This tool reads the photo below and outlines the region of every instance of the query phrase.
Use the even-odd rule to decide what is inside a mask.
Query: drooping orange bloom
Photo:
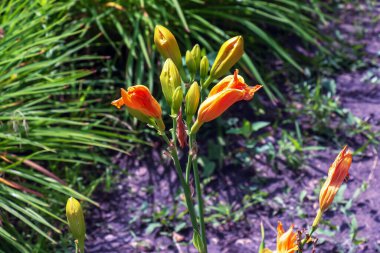
[[[327,179],[324,184],[321,190],[319,199],[321,212],[324,212],[331,204],[342,183],[348,175],[348,172],[352,162],[352,155],[347,146],[345,146],[335,159],[334,163],[330,166]]]
[[[277,253],[294,253],[297,249],[298,251],[297,238],[297,233],[293,231],[294,225],[291,225],[289,229],[285,232],[282,224],[279,220],[277,230]]]
[[[122,97],[119,99],[113,101],[112,104],[118,108],[124,105],[128,106],[127,107],[139,112],[148,117],[161,118],[162,114],[162,111],[160,106],[156,99],[152,96],[149,90],[146,86],[142,85],[136,85],[130,87],[126,90],[122,88],[121,93]]]
[[[231,106],[235,103],[242,100],[251,100],[253,97],[255,92],[256,92],[263,86],[258,85],[251,87],[247,85],[242,77],[238,75],[238,70],[235,70],[234,75],[230,75],[221,80],[219,83],[212,88],[208,96],[204,102],[200,106],[196,123],[194,124],[195,128],[194,131],[196,131],[203,123],[211,121],[218,117]]]

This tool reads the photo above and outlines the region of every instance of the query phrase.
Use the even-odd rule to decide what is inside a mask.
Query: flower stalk
[[[194,181],[196,189],[196,195],[197,199],[199,216],[200,228],[200,235],[203,242],[204,248],[204,253],[207,253],[207,241],[205,225],[204,216],[204,208],[203,201],[202,192],[199,174],[197,158],[197,155],[195,151],[196,149],[195,144],[196,146],[196,135],[194,134],[190,134],[189,139],[190,159],[192,163],[192,166],[194,174]]]
[[[161,106],[152,95],[147,87],[143,85],[137,85],[121,90],[121,97],[111,103],[118,108],[125,106],[131,115],[143,122],[153,126],[166,143],[182,188],[193,231],[193,245],[201,253],[207,253],[207,240],[203,198],[201,182],[197,159],[196,134],[203,124],[217,118],[233,104],[242,100],[251,100],[255,92],[260,89],[260,85],[252,87],[248,86],[236,70],[234,75],[227,76],[212,88],[207,98],[203,101],[202,94],[211,82],[225,74],[239,59],[243,53],[243,38],[239,36],[232,38],[223,44],[209,73],[209,62],[207,57],[203,56],[199,45],[195,45],[192,50],[186,52],[185,60],[190,77],[185,76],[182,64],[182,57],[175,36],[166,28],[159,25],[155,28],[154,41],[159,52],[165,60],[160,77],[162,92],[166,101],[170,108],[170,115],[172,119],[171,139],[166,135]],[[184,175],[178,155],[177,140],[184,151],[187,138],[189,147],[185,175]],[[193,174],[198,212],[195,211],[194,201],[190,188],[192,183],[190,179],[191,171]],[[192,84],[186,92],[183,81],[191,80]],[[196,119],[193,124],[193,118],[196,114]],[[195,80],[198,74],[199,72],[199,80]],[[187,126],[187,132],[184,122],[184,118]]]
[[[181,186],[183,188],[185,197],[186,205],[187,205],[193,229],[199,231],[194,207],[192,200],[189,186],[186,182],[183,175],[182,167],[181,167],[177,152],[177,149],[175,144],[171,143],[169,139],[165,133],[160,133],[162,137],[169,147],[169,152],[173,160],[176,171],[178,176],[180,180]],[[175,123],[173,119],[173,129],[176,125],[176,121]],[[174,133],[173,140],[176,140],[175,134]]]

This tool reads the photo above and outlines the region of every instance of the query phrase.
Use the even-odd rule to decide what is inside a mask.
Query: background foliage
[[[86,68],[89,61],[96,61],[100,58],[78,52],[92,43],[97,39],[83,40],[86,29],[82,23],[72,20],[68,11],[76,2],[27,1],[2,1],[0,8],[0,92],[1,122],[0,174],[0,248],[5,252],[12,252],[16,249],[21,252],[42,252],[46,244],[57,243],[53,238],[62,232],[56,225],[61,222],[66,222],[62,218],[62,209],[67,197],[72,195],[90,201],[87,197],[72,190],[66,183],[73,186],[88,195],[100,180],[89,176],[89,171],[99,168],[97,175],[102,175],[109,162],[106,153],[107,149],[125,153],[133,146],[133,138],[128,137],[129,131],[120,129],[121,136],[114,134],[108,124],[113,120],[107,116],[108,107],[98,107],[98,97],[105,91],[92,89],[91,84],[82,79],[94,72]],[[43,248],[38,250],[32,248],[37,244]],[[90,170],[86,173],[81,169],[85,167]],[[85,180],[87,189],[81,187]]]
[[[274,75],[272,63],[277,59],[295,71],[304,72],[306,68],[318,62],[318,57],[324,56],[329,51],[320,43],[329,39],[319,33],[315,19],[320,19],[324,22],[327,17],[320,11],[321,2],[310,4],[304,1],[239,1],[235,0],[219,1],[172,0],[160,1],[116,1],[112,2],[101,0],[94,1],[80,0],[77,10],[85,17],[87,24],[92,27],[94,33],[101,32],[103,36],[99,40],[97,51],[107,54],[113,54],[109,67],[115,67],[116,73],[112,76],[128,86],[137,83],[143,83],[152,87],[160,67],[156,51],[153,47],[153,31],[156,24],[162,24],[170,28],[179,42],[183,54],[196,43],[200,43],[201,47],[206,49],[210,59],[214,59],[221,42],[237,34],[244,34],[246,53],[241,62],[242,68],[251,79],[256,79],[262,84],[266,83],[266,91],[272,100],[284,97],[270,78]],[[295,43],[284,43],[285,38],[290,38],[306,49],[318,49],[314,60],[309,57],[307,59],[294,47]]]

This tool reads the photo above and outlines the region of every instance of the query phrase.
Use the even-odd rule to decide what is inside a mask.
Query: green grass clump
[[[86,29],[80,21],[72,21],[68,11],[76,1],[64,1],[60,2],[44,1],[11,0],[0,2],[0,143],[0,244],[1,252],[32,252],[36,244],[43,245],[48,241],[54,244],[60,232],[59,223],[66,222],[61,217],[67,196],[71,196],[94,203],[89,198],[73,190],[70,185],[80,189],[82,193],[90,193],[83,185],[83,181],[90,181],[94,177],[79,172],[84,166],[91,167],[101,164],[105,167],[109,164],[108,154],[103,150],[108,149],[126,153],[133,145],[128,131],[118,130],[124,133],[123,138],[118,140],[110,125],[112,119],[107,116],[109,106],[96,107],[99,103],[103,103],[99,97],[107,93],[107,89],[96,90],[84,79],[94,71],[86,69],[90,61],[96,61],[100,58],[77,52],[85,49],[96,38],[84,41],[81,36],[85,35]],[[98,181],[94,180],[92,186]]]
[[[315,19],[319,18],[323,21],[328,18],[320,11],[321,3],[313,1],[313,5],[303,1],[246,1],[232,0],[216,1],[180,1],[176,0],[160,1],[132,1],[80,0],[75,8],[79,15],[83,16],[89,27],[93,28],[93,33],[101,32],[103,36],[97,43],[97,51],[110,53],[114,54],[111,65],[118,69],[118,73],[114,77],[129,86],[138,83],[145,83],[152,89],[156,74],[160,70],[159,61],[152,40],[155,25],[160,24],[169,28],[178,39],[183,56],[185,48],[189,48],[196,41],[209,52],[209,59],[214,59],[220,42],[238,34],[244,35],[246,52],[240,64],[242,68],[250,78],[255,78],[262,84],[270,79],[273,68],[267,64],[274,59],[279,59],[294,70],[303,73],[306,66],[310,65],[310,59],[305,60],[294,48],[294,43],[284,43],[291,38],[301,43],[304,47],[317,49],[322,54],[328,54],[328,50],[323,47],[321,41],[327,42],[327,38],[319,33]],[[273,100],[283,98],[277,87],[270,81],[264,86],[268,96]]]

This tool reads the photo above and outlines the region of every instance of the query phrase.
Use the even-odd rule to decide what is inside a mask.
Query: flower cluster
[[[191,117],[196,114],[201,96],[201,90],[207,89],[211,82],[227,73],[230,69],[240,58],[244,52],[244,44],[242,36],[236,36],[226,41],[221,47],[208,75],[209,65],[209,61],[205,55],[201,56],[201,51],[199,45],[195,45],[192,50],[186,52],[186,64],[191,78],[192,83],[186,94],[185,101],[185,110],[187,118],[186,122],[190,124]],[[170,107],[172,115],[177,115],[182,106],[184,90],[186,86],[184,82],[189,80],[184,72],[184,68],[182,64],[182,57],[176,40],[173,34],[165,27],[159,25],[155,27],[154,39],[155,45],[162,56],[166,59],[161,72],[160,79],[162,91],[166,101]],[[259,85],[251,87],[247,85],[242,77],[238,75],[238,70],[235,70],[234,75],[229,75],[224,78],[211,89],[206,99],[200,104],[197,117],[195,123],[191,129],[191,133],[195,133],[202,124],[213,120],[218,117],[232,105],[237,102],[243,100],[251,100],[255,93],[263,86]],[[163,124],[161,107],[157,101],[151,94],[147,87],[139,84],[126,89],[121,88],[121,97],[111,103],[120,109],[124,104],[131,115],[146,123],[158,126],[161,132],[165,129]],[[201,85],[194,81],[196,73],[199,71]]]
[[[352,155],[347,146],[345,146],[338,155],[335,160],[330,167],[328,171],[328,176],[321,189],[319,199],[319,208],[317,214],[311,227],[311,231],[308,233],[304,239],[298,238],[297,234],[293,232],[294,224],[285,232],[282,226],[282,222],[279,222],[277,230],[277,253],[288,253],[303,252],[304,245],[312,241],[311,236],[317,228],[321,220],[323,214],[333,202],[335,196],[344,180],[348,177],[349,173],[348,172],[352,162]],[[264,248],[258,253],[268,253],[273,252],[266,248]]]
[[[175,37],[167,28],[157,24],[154,34],[154,42],[157,49],[165,61],[160,76],[161,89],[164,98],[169,106],[173,124],[171,141],[166,135],[161,106],[145,85],[137,85],[121,90],[121,97],[111,103],[118,108],[125,106],[131,115],[155,128],[167,143],[169,147],[169,152],[174,162],[181,185],[183,189],[193,229],[193,243],[199,252],[207,253],[207,244],[203,211],[203,203],[197,163],[196,159],[195,136],[202,125],[219,117],[230,107],[238,101],[251,100],[262,85],[248,86],[236,69],[233,75],[228,75],[221,80],[208,92],[208,87],[217,79],[227,74],[243,55],[244,51],[244,42],[243,37],[239,36],[234,37],[223,43],[210,70],[209,61],[204,51],[197,44],[185,54],[185,67],[183,64],[182,55]],[[185,177],[177,154],[177,141],[182,149],[188,144],[188,160]],[[190,188],[195,188],[197,201],[198,213],[194,209],[193,199],[190,192]],[[191,187],[190,174],[193,169],[195,187]]]

